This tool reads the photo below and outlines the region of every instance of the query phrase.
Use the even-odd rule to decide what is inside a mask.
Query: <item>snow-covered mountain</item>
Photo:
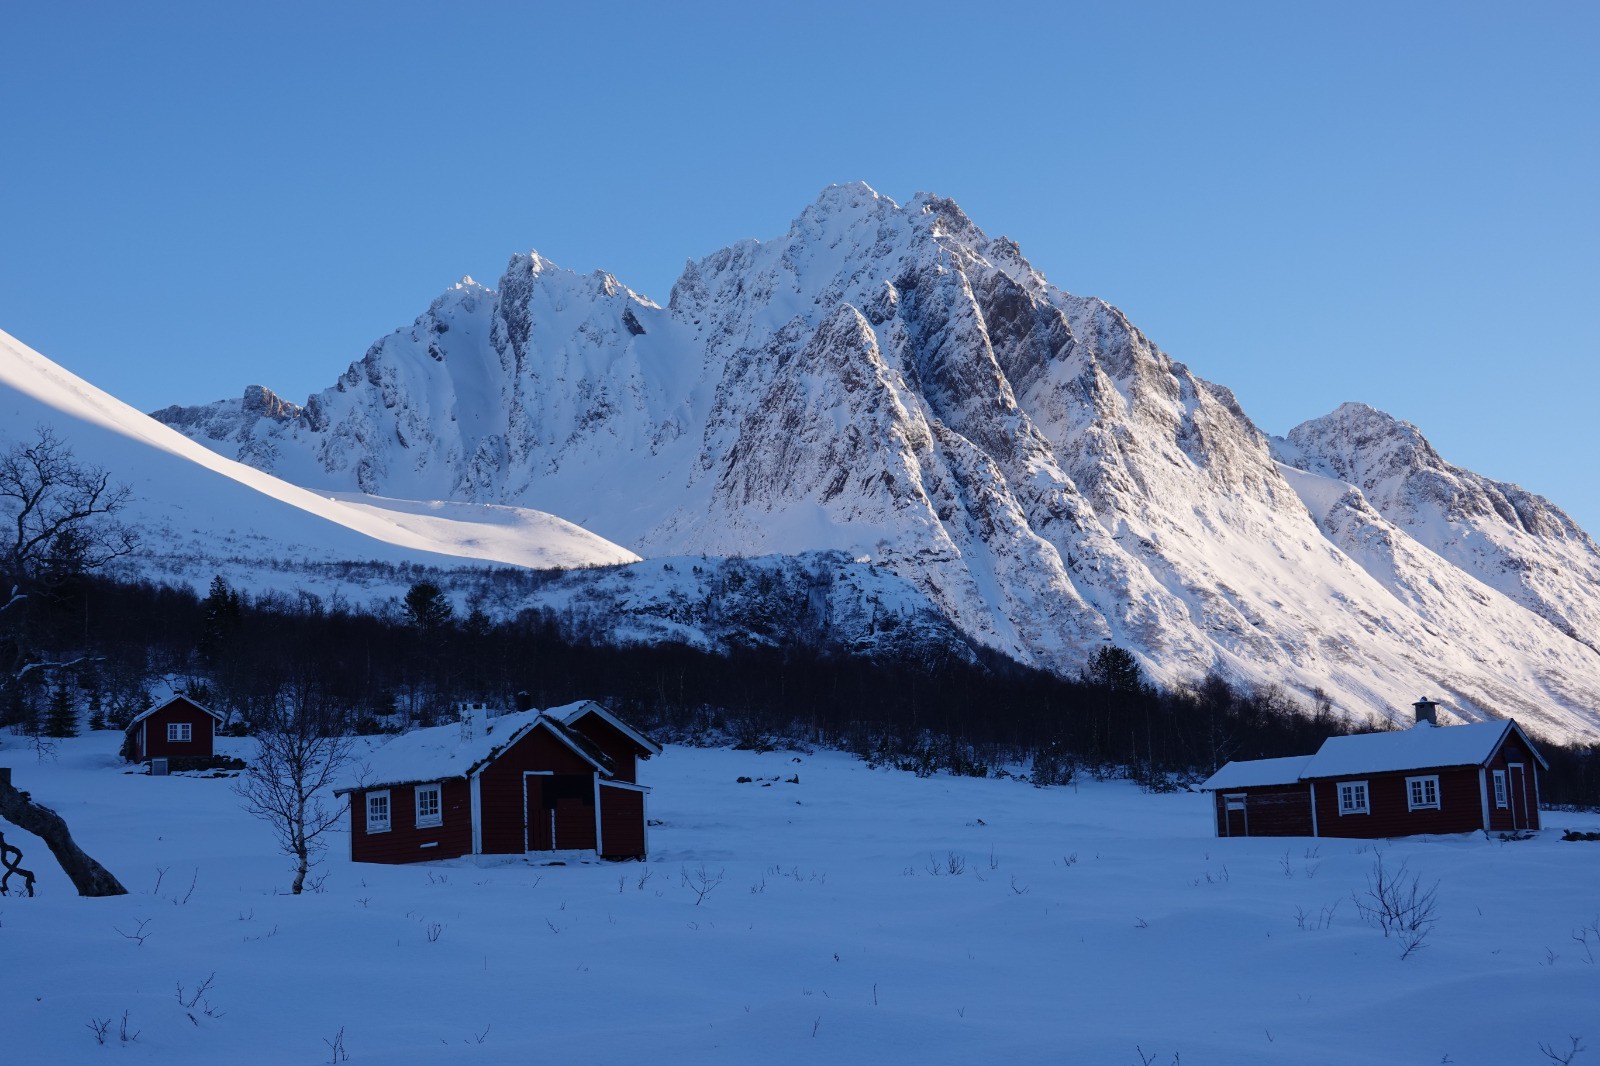
[[[1372,507],[1411,538],[1540,616],[1566,635],[1594,649],[1600,637],[1600,546],[1553,502],[1512,484],[1495,481],[1443,461],[1416,426],[1359,403],[1347,403],[1328,415],[1302,424],[1274,443],[1275,454],[1285,463],[1354,485]],[[1337,511],[1313,506],[1313,513],[1329,532],[1341,522]]]
[[[1600,734],[1600,655],[1579,637],[1600,605],[1593,583],[1594,545],[1552,507],[1443,464],[1427,448],[1377,448],[1363,431],[1299,427],[1277,453],[1228,392],[1169,358],[1112,306],[1051,287],[1008,238],[989,239],[949,200],[921,194],[903,206],[857,183],[829,188],[776,241],[743,241],[687,266],[663,308],[603,273],[579,276],[533,254],[515,256],[494,290],[464,278],[410,326],[378,341],[329,388],[297,406],[255,387],[239,400],[159,411],[155,416],[218,451],[291,481],[324,490],[539,507],[647,556],[787,553],[831,549],[866,557],[913,585],[973,640],[1066,674],[1108,640],[1135,650],[1159,680],[1182,683],[1208,671],[1308,692],[1321,687],[1349,713],[1402,708],[1422,694],[1442,697],[1468,717],[1507,713],[1548,734]],[[1558,568],[1569,558],[1591,570],[1516,578],[1514,560]],[[1488,518],[1516,514],[1516,538]],[[1455,490],[1423,492],[1447,473]]]
[[[484,561],[540,567],[607,565],[635,560],[636,555],[553,515],[507,506],[488,508],[312,492],[207,450],[61,368],[7,334],[0,333],[0,450],[34,438],[39,427],[48,427],[85,464],[102,467],[132,492],[124,518],[140,532],[138,555],[118,564],[124,575],[171,579],[204,587],[214,573],[250,588],[302,588],[324,594],[359,595],[348,562],[372,563],[366,578],[376,594],[389,595],[410,582],[397,566],[458,567]]]

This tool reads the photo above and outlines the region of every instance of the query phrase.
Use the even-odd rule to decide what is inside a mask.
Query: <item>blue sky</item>
[[[377,337],[408,322],[462,273],[493,283],[511,253],[534,248],[565,267],[603,269],[663,302],[683,263],[744,237],[774,237],[827,183],[860,179],[900,201],[925,188],[955,198],[988,233],[1009,235],[1056,285],[1111,300],[1173,356],[1233,390],[1261,428],[1276,433],[1356,399],[1417,423],[1449,460],[1545,493],[1600,533],[1600,487],[1592,473],[1599,374],[1600,5],[1419,4],[772,5],[12,4],[5,13],[0,116],[0,327],[140,408],[215,400],[261,382],[297,400],[326,386]]]

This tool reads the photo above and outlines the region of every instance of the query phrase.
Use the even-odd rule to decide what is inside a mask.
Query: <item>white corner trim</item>
[[[600,793],[600,773],[596,771],[592,773],[593,787],[594,815],[596,840],[595,849],[597,856],[604,853],[603,845],[602,810],[602,805]]]
[[[471,850],[473,855],[482,855],[481,790],[480,771],[469,775],[470,805],[471,833]]]

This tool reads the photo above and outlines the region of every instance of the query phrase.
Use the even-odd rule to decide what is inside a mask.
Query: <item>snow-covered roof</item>
[[[1214,791],[1231,788],[1293,784],[1299,781],[1304,768],[1315,756],[1296,756],[1243,761],[1229,761],[1199,787],[1203,791]]]
[[[1497,720],[1488,722],[1442,727],[1424,723],[1407,730],[1327,738],[1314,755],[1231,762],[1225,765],[1199,787],[1204,791],[1295,783],[1299,780],[1446,767],[1483,765],[1491,758],[1509,732],[1514,732],[1543,767],[1549,766],[1515,720]]]
[[[558,719],[546,716],[546,712],[535,709],[487,718],[470,739],[463,739],[460,722],[413,730],[394,738],[352,768],[335,792],[420,782],[427,782],[467,776],[535,728],[545,727],[555,738],[604,773],[609,769],[567,731]]]
[[[128,729],[176,702],[183,701],[202,711],[219,722],[223,721],[223,716],[205,707],[189,697],[179,694],[172,697],[149,708],[132,719],[129,723]]]
[[[636,743],[650,755],[659,755],[663,749],[659,744],[614,716],[603,706],[593,701],[582,702],[550,710],[548,714],[559,719],[565,724],[571,726],[585,715],[593,714]]]
[[[1536,750],[1514,722],[1507,719],[1443,727],[1421,724],[1405,730],[1328,738],[1302,772],[1303,778],[1315,778],[1455,766],[1480,766],[1488,761],[1509,731],[1516,730],[1531,752]]]

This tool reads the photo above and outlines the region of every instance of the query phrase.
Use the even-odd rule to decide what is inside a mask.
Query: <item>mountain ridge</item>
[[[1065,674],[1108,641],[1131,648],[1157,680],[1179,684],[1213,670],[1233,679],[1329,693],[1346,709],[1396,711],[1424,692],[1448,693],[1467,718],[1513,713],[1538,729],[1600,732],[1600,656],[1581,637],[1600,603],[1581,575],[1600,570],[1595,544],[1551,504],[1432,460],[1417,446],[1387,475],[1373,443],[1397,439],[1353,418],[1300,427],[1276,442],[1253,425],[1233,394],[1168,356],[1111,304],[1051,287],[1009,238],[989,238],[950,200],[921,193],[903,206],[860,183],[830,187],[775,241],[744,240],[687,264],[663,308],[603,272],[580,276],[533,253],[513,257],[496,289],[459,282],[407,328],[385,336],[298,411],[267,396],[156,412],[194,440],[316,488],[538,506],[647,556],[843,552],[870,557],[924,594],[975,642]],[[1509,534],[1499,503],[1536,521]],[[1454,485],[1444,505],[1427,487]]]

